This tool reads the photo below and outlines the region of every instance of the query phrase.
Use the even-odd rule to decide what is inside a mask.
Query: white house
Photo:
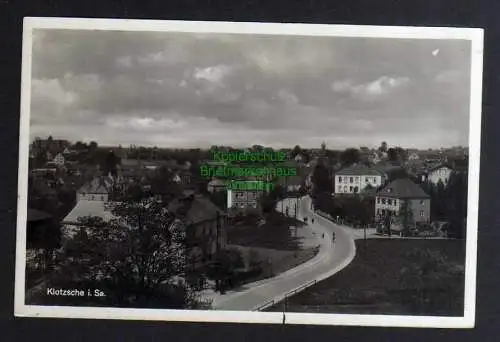
[[[259,204],[260,199],[263,195],[263,191],[256,191],[231,189],[227,189],[227,208],[244,209],[259,209],[260,205]]]
[[[63,154],[61,153],[59,153],[53,158],[52,163],[58,166],[63,166],[65,163],[65,158]]]
[[[444,185],[448,185],[447,184],[451,175],[453,171],[450,167],[442,164],[437,164],[427,169],[421,176],[421,180],[425,182],[426,181],[430,182],[436,186],[440,180]]]
[[[381,186],[385,180],[385,176],[384,173],[376,169],[363,166],[351,166],[338,171],[335,175],[334,180],[334,194],[353,194],[361,192],[369,186],[373,188],[377,188]]]
[[[108,202],[109,198],[109,191],[107,185],[103,179],[97,178],[92,181],[86,184],[80,188],[77,192],[77,201],[83,201],[81,200],[90,201]]]

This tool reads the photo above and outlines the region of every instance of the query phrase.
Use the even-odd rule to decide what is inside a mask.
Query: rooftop
[[[82,186],[78,191],[78,193],[93,194],[108,194],[109,192],[106,186],[105,180],[102,178],[97,178],[92,181]]]
[[[380,176],[382,175],[381,171],[375,168],[371,168],[366,166],[360,165],[356,165],[354,166],[347,167],[336,172],[337,177],[338,176],[349,176],[353,175],[358,176]]]
[[[407,178],[401,178],[393,181],[388,184],[380,190],[377,194],[377,196],[389,197],[396,198],[404,199],[419,198],[429,198],[429,195],[418,185],[409,179]]]
[[[197,194],[198,195],[192,195],[187,198],[183,199],[177,199],[171,202],[168,207],[168,211],[180,214],[185,217],[185,218],[189,223],[194,224],[209,220],[215,220],[218,212],[221,216],[225,214],[213,203],[207,198],[201,195]]]

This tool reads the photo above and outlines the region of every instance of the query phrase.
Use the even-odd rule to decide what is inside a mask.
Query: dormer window
[[[392,188],[388,188],[387,191],[389,193],[393,192],[392,191]]]

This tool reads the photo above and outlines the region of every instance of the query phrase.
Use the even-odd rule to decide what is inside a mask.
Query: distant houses
[[[431,166],[424,171],[420,176],[422,182],[430,182],[436,186],[441,181],[445,186],[448,182],[453,171],[450,167],[441,163],[436,164]]]
[[[186,238],[189,250],[188,257],[192,268],[197,269],[205,266],[213,260],[218,252],[226,248],[227,238],[226,230],[227,222],[227,215],[207,198],[200,194],[193,193],[176,199],[169,203],[168,207],[168,211],[174,214],[184,226],[186,230]]]

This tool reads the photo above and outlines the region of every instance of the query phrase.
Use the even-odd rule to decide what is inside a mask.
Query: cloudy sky
[[[166,147],[208,147],[212,145],[246,146],[256,144],[277,147],[319,147],[323,140],[330,149],[376,145],[385,140],[390,145],[425,148],[468,144],[468,124],[470,69],[470,46],[468,41],[362,38],[275,36],[63,30],[37,30],[34,35],[32,69],[31,138],[52,136],[72,140],[96,141],[102,145],[135,145]]]

